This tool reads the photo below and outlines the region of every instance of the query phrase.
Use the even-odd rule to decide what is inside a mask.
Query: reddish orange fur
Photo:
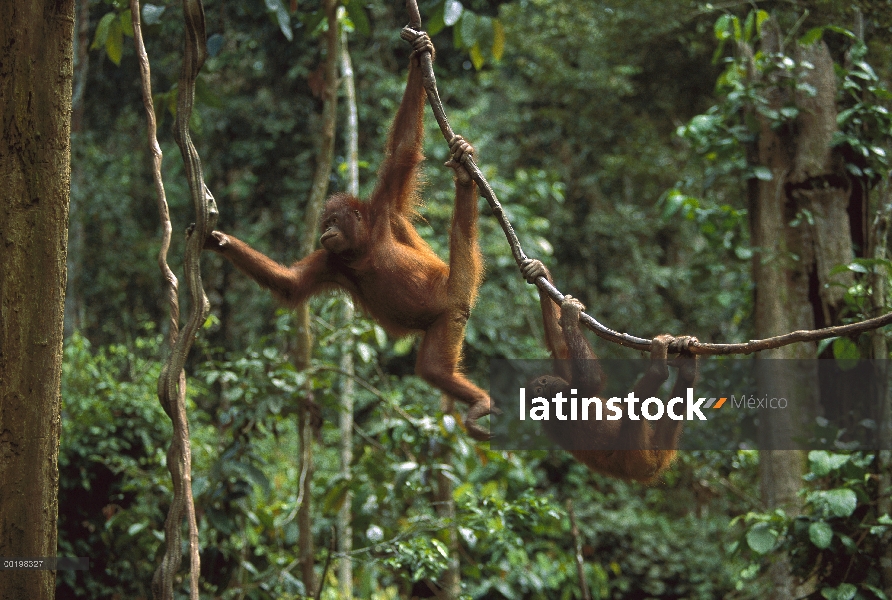
[[[562,422],[558,435],[549,434],[579,461],[595,472],[621,479],[652,483],[673,463],[682,424],[665,416],[652,427],[646,420],[598,421],[578,421],[576,426]],[[560,391],[568,398],[572,387],[578,397],[601,397],[606,381],[596,356],[580,329],[577,308],[563,318],[561,312],[547,295],[540,290],[540,301],[545,329],[547,346],[555,359],[556,374],[537,377],[528,386],[528,397],[552,398]],[[657,336],[652,347],[651,366],[634,387],[635,396],[642,399],[654,396],[662,383],[668,379],[667,348],[672,336]],[[674,361],[679,367],[679,374],[670,396],[683,396],[687,387],[692,386],[697,376],[696,359],[692,354]],[[540,262],[538,274],[552,282],[550,274]],[[624,446],[631,449],[625,450],[615,449]]]
[[[346,194],[333,195],[327,202],[321,221],[323,247],[286,268],[233,237],[216,231],[208,239],[205,246],[221,254],[290,307],[299,305],[310,297],[327,290],[343,290],[350,294],[357,304],[394,336],[423,333],[416,365],[417,373],[447,394],[470,405],[466,421],[469,433],[480,440],[489,436],[475,421],[490,412],[490,396],[467,379],[458,370],[465,326],[482,278],[482,260],[477,240],[477,186],[456,184],[455,206],[450,236],[450,265],[445,264],[418,234],[410,220],[418,201],[418,169],[422,159],[424,92],[418,58],[412,57],[405,93],[387,139],[386,156],[376,186],[367,203]]]

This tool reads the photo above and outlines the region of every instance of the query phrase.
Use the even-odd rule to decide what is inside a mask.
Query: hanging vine
[[[185,516],[189,530],[190,580],[190,598],[198,600],[200,566],[198,534],[191,483],[191,445],[185,405],[186,383],[184,365],[193,341],[209,310],[209,304],[203,289],[200,267],[201,242],[214,227],[217,215],[216,203],[204,183],[200,159],[190,137],[188,125],[195,96],[195,79],[207,55],[204,12],[201,0],[183,0],[183,10],[186,27],[184,58],[179,80],[175,138],[183,156],[195,213],[194,234],[187,240],[184,265],[186,281],[191,300],[188,319],[183,330],[179,330],[178,280],[167,263],[172,227],[161,174],[162,153],[157,138],[157,129],[151,91],[150,66],[142,38],[139,0],[130,0],[136,52],[141,74],[143,99],[147,115],[148,140],[153,159],[153,173],[162,234],[158,262],[163,278],[169,309],[169,337],[170,353],[162,368],[158,383],[159,401],[172,422],[173,434],[167,457],[168,468],[172,476],[173,495],[165,524],[165,553],[152,581],[153,596],[157,599],[170,600],[174,598],[174,581],[182,560],[181,543],[181,525]]]

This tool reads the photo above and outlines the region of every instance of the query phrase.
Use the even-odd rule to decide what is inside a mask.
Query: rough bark
[[[764,75],[750,62],[749,77],[761,86],[770,108],[776,111],[792,102],[801,110],[794,122],[774,123],[763,113],[755,114],[759,127],[756,143],[749,149],[749,163],[770,169],[772,180],[751,179],[749,186],[751,240],[755,251],[752,267],[755,286],[755,336],[763,338],[799,329],[814,329],[816,316],[829,325],[837,314],[844,290],[832,284],[850,282],[846,274],[831,281],[830,272],[833,267],[851,262],[853,254],[847,207],[849,198],[840,164],[829,145],[836,128],[836,82],[831,58],[823,41],[808,47],[797,47],[794,52],[797,63],[809,62],[814,68],[801,68],[797,76],[815,90],[814,96],[797,93],[777,72]],[[765,448],[784,448],[818,414],[820,393],[815,368],[805,366],[794,374],[790,361],[770,362],[761,370],[760,389],[770,389],[772,395],[815,399],[813,404],[778,413],[760,424],[760,441]],[[806,459],[800,451],[765,450],[760,453],[760,484],[762,499],[767,508],[781,508],[795,516],[801,509],[797,492],[801,485]],[[809,592],[808,584],[793,579],[787,556],[778,556],[769,573],[772,599],[799,597]],[[803,359],[816,357],[816,347],[812,343],[791,345],[763,352],[757,359]],[[781,52],[781,34],[773,20],[763,24],[761,49],[765,54]],[[752,56],[751,48],[741,47],[744,56]],[[817,286],[817,298],[809,292]]]
[[[60,392],[70,173],[70,129],[73,57],[74,0],[21,0],[0,3],[0,132],[0,188],[4,193],[0,209],[0,557],[55,557],[57,537],[58,448],[60,427]],[[4,571],[0,577],[0,598],[53,599],[55,571]]]

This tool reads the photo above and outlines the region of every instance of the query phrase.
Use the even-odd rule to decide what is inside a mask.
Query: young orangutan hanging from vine
[[[628,415],[621,420],[544,421],[546,433],[592,471],[619,478],[651,483],[670,466],[675,456],[682,423],[665,414],[652,427],[644,418],[630,419]],[[597,357],[580,329],[579,316],[585,307],[577,300],[566,295],[559,311],[552,300],[540,288],[539,292],[547,345],[555,361],[555,374],[538,376],[527,385],[526,397],[549,399],[561,394],[591,398],[602,396],[606,381]],[[632,393],[641,400],[654,396],[669,375],[667,357],[669,345],[676,339],[669,335],[659,335],[652,340],[651,365],[634,387]],[[695,338],[678,338],[684,349],[672,363],[680,370],[670,396],[679,397],[684,395],[688,387],[693,387],[698,375],[698,358],[686,349]],[[551,275],[541,261],[528,259],[520,266],[524,277],[531,283],[541,276],[552,284]]]
[[[427,34],[416,35],[406,28],[401,35],[413,45],[406,88],[390,132],[376,186],[367,202],[346,194],[336,194],[327,200],[321,219],[321,248],[286,268],[232,236],[216,230],[205,241],[205,247],[220,254],[287,305],[295,308],[313,295],[332,290],[345,290],[362,309],[396,337],[422,332],[416,367],[417,374],[450,396],[469,405],[464,425],[475,440],[489,439],[489,432],[476,421],[490,412],[490,396],[458,371],[464,332],[481,280],[482,259],[477,240],[477,187],[462,163],[463,155],[473,153],[473,148],[458,135],[450,141],[451,159],[446,164],[455,174],[455,205],[450,235],[450,260],[447,266],[419,235],[410,220],[418,203],[418,170],[422,161],[423,117],[426,95],[422,82],[420,55],[435,50]]]

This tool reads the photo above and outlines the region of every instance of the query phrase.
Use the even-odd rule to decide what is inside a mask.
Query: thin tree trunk
[[[458,528],[456,520],[456,507],[453,493],[454,489],[453,482],[442,469],[437,469],[435,504],[438,516],[442,519],[448,520],[447,530],[449,555],[449,567],[441,578],[442,598],[446,600],[457,600],[461,594],[461,581]],[[448,465],[452,462],[452,448],[444,443],[439,445],[434,455],[436,463]],[[454,412],[454,400],[444,393],[441,397],[441,411],[448,416]]]
[[[4,48],[0,68],[0,182],[3,198],[0,207],[0,413],[0,557],[54,557],[57,549],[58,487],[58,456],[60,421],[60,394],[70,174],[70,113],[72,86],[74,0],[21,0],[0,3],[0,47]],[[0,598],[53,599],[55,590],[55,571],[12,570],[4,572],[0,580]]]
[[[880,407],[879,416],[880,448],[887,448],[878,452],[878,469],[879,473],[877,507],[878,514],[892,514],[892,451],[888,450],[892,445],[892,388],[889,384],[890,375],[888,367],[889,350],[885,331],[877,330],[871,334],[871,357],[882,373],[878,373],[877,400]],[[882,185],[879,205],[871,232],[872,257],[878,260],[885,260],[887,256],[888,233],[892,219],[892,190],[888,181]],[[887,274],[885,270],[877,267],[871,275],[871,301],[874,315],[886,311],[887,295]],[[892,596],[892,532],[887,532],[883,538],[885,550],[880,558],[880,563],[884,590],[887,596]]]
[[[572,500],[568,499],[566,504],[571,524],[571,534],[574,540],[575,550],[575,557],[577,568],[577,575],[579,579],[583,600],[592,600],[592,598],[588,585],[584,569],[584,560],[582,550],[582,540],[576,519],[575,513]]]
[[[312,423],[313,417],[311,409],[307,406],[312,400],[312,396],[308,396],[303,399],[299,415],[300,445],[300,488],[299,496],[302,500],[297,514],[299,533],[299,561],[301,565],[302,579],[309,597],[315,595],[316,584],[314,566],[314,550],[312,530],[312,502],[313,448],[312,444],[314,437]]]
[[[338,63],[338,47],[337,0],[325,0],[324,7],[328,24],[328,30],[325,36],[326,45],[324,102],[318,159],[304,221],[304,236],[300,244],[300,257],[309,254],[315,245],[318,223],[324,201],[328,193],[328,185],[333,161],[337,111]],[[309,595],[314,595],[317,587],[314,568],[314,550],[312,532],[312,496],[311,491],[313,467],[312,445],[318,426],[313,411],[312,389],[307,389],[299,412],[301,471],[305,475],[302,479],[303,489],[299,492],[303,499],[298,511],[299,541],[299,557],[301,564],[304,584]],[[299,370],[305,370],[310,364],[313,341],[311,333],[308,304],[304,304],[298,309],[296,331],[297,337],[293,360]]]
[[[341,454],[341,473],[347,482],[352,482],[353,438],[354,367],[353,358],[353,336],[349,332],[345,338],[344,348],[340,365],[343,377],[340,412]],[[353,68],[347,42],[347,34],[345,30],[341,34],[341,68],[347,105],[348,118],[346,136],[347,146],[348,192],[354,196],[359,195],[358,160],[358,119]],[[339,597],[348,600],[353,599],[353,572],[350,554],[352,550],[352,507],[353,491],[348,489],[338,514],[337,526],[338,552],[341,557],[338,564]],[[343,326],[349,328],[354,316],[353,304],[349,301],[344,301],[342,316]]]

